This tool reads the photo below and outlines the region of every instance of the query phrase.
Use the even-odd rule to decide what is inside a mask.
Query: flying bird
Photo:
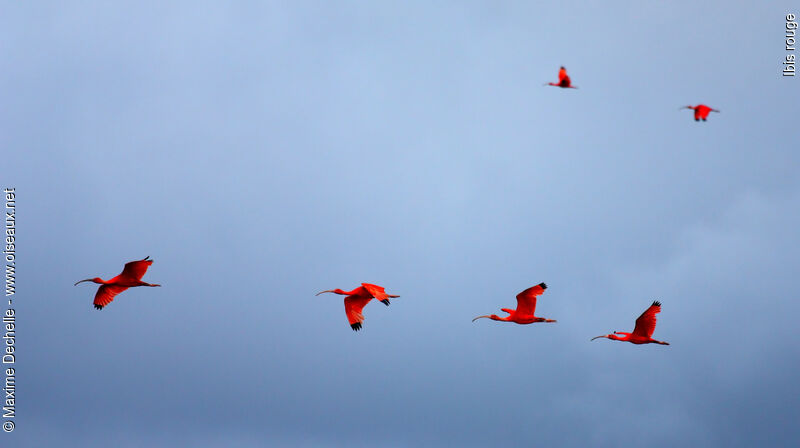
[[[502,318],[494,314],[478,316],[471,321],[474,321],[480,318],[487,318],[498,321],[513,322],[519,324],[528,324],[536,322],[556,322],[556,320],[548,319],[534,316],[537,300],[537,296],[542,295],[547,287],[546,283],[541,283],[523,291],[516,296],[518,302],[516,310],[501,308],[501,310],[510,315]]]
[[[362,312],[363,308],[374,298],[389,306],[390,303],[389,298],[396,298],[400,295],[391,295],[386,293],[383,287],[372,284],[362,283],[361,286],[349,291],[338,289],[322,291],[316,294],[317,296],[323,293],[333,293],[347,296],[344,300],[345,311],[351,327],[354,331],[359,331],[362,327],[362,323],[364,319]]]
[[[93,282],[101,285],[98,289],[94,299],[94,306],[98,311],[113,301],[114,297],[130,287],[146,286],[151,287],[159,287],[159,284],[151,284],[140,280],[153,262],[148,256],[144,259],[126,263],[121,274],[109,280],[104,280],[98,277],[82,280],[75,283],[75,285],[84,282]]]
[[[636,320],[635,327],[633,333],[619,332],[612,334],[598,336],[591,339],[592,341],[599,338],[607,338],[612,340],[625,341],[635,344],[640,344],[655,343],[665,345],[669,345],[669,343],[653,339],[652,336],[656,326],[656,314],[660,313],[661,309],[661,303],[655,300],[650,307]]]
[[[706,121],[708,116],[710,112],[715,112],[719,113],[720,111],[709,107],[700,103],[699,105],[695,106],[689,106],[691,105],[685,106],[680,108],[680,110],[685,109],[694,109],[694,117],[695,121]]]
[[[572,88],[577,89],[577,87],[571,85],[571,80],[567,73],[565,66],[561,66],[558,75],[559,79],[559,83],[546,83],[545,86],[549,85],[550,86],[554,86],[564,88]]]

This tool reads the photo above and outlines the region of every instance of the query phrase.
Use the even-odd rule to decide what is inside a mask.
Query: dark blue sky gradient
[[[781,77],[785,15],[798,5],[783,1],[754,5],[718,1],[603,3],[362,2],[134,2],[5,2],[0,13],[0,175],[18,191],[18,415],[16,432],[0,436],[15,446],[573,446],[794,446],[800,435],[797,277],[800,272],[800,158],[797,141],[799,79]],[[143,279],[164,287],[129,289],[100,313],[91,308],[95,287],[71,284],[89,276],[116,276],[125,262],[149,255],[156,261]],[[322,289],[353,287],[371,281],[400,296],[390,307],[369,303],[362,333],[350,331],[339,295],[313,296]],[[559,323],[522,326],[470,319],[515,305],[515,294],[543,280],[551,287],[539,300],[536,313]],[[639,346],[589,338],[614,331],[632,331],[635,318],[656,298],[664,304],[654,336],[672,346]],[[702,102],[723,111],[700,124],[678,107]],[[580,90],[544,88],[564,64]]]

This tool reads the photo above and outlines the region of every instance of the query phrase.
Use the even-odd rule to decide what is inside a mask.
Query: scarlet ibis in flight
[[[474,318],[473,322],[480,318],[487,318],[498,321],[513,322],[519,324],[528,324],[536,322],[556,322],[556,320],[548,319],[534,316],[537,300],[537,296],[542,295],[547,287],[546,283],[541,283],[523,291],[516,296],[518,304],[516,310],[501,308],[501,310],[509,314],[509,316],[501,317],[494,314],[490,315],[484,315]]]
[[[338,289],[322,291],[316,294],[317,296],[323,293],[333,293],[347,296],[344,300],[345,311],[351,327],[354,331],[359,331],[362,327],[362,323],[364,319],[362,312],[363,308],[374,298],[389,306],[390,303],[389,298],[396,298],[400,295],[391,295],[386,293],[384,288],[377,285],[362,282],[361,286],[349,291]]]
[[[101,285],[97,291],[94,300],[94,306],[98,311],[113,301],[114,297],[130,287],[146,286],[151,287],[158,287],[162,285],[143,282],[141,279],[149,267],[154,262],[148,258],[143,259],[126,263],[121,274],[109,280],[104,280],[98,277],[82,280],[75,283],[75,285],[84,282],[93,282]]]
[[[572,88],[577,89],[577,87],[571,85],[571,80],[567,73],[565,66],[561,66],[558,75],[559,79],[559,83],[553,83],[551,82],[544,85],[556,86],[563,88]]]
[[[598,336],[591,339],[606,338],[613,340],[624,341],[630,342],[634,344],[640,344],[655,343],[665,345],[669,345],[669,343],[652,339],[652,335],[656,326],[656,314],[660,313],[661,309],[661,303],[655,300],[650,307],[645,311],[641,315],[636,321],[633,333],[619,332],[616,331],[612,334]]]
[[[694,117],[695,121],[706,121],[708,116],[710,112],[715,112],[719,113],[720,111],[709,107],[700,103],[699,105],[695,106],[684,106],[679,109],[694,109]]]

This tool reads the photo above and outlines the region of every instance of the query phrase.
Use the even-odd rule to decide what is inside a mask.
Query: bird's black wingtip
[[[151,257],[149,255],[147,256],[142,260],[144,261],[149,259]]]
[[[653,306],[661,307],[661,302],[656,300],[656,301],[653,302],[652,305]]]
[[[103,305],[95,304],[94,303],[94,308],[98,310],[102,310],[103,309]]]
[[[351,329],[352,327],[353,331],[358,331],[362,328],[362,324],[360,322],[356,322],[356,323],[351,324]]]
[[[380,301],[385,305],[388,306],[390,305],[390,303],[389,299],[385,299],[383,300]]]
[[[539,286],[543,289],[547,289],[549,287],[543,282],[538,285]]]

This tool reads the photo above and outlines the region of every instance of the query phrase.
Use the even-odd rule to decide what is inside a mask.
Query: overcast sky
[[[62,446],[569,446],[796,446],[800,433],[797,279],[800,275],[800,152],[797,139],[800,79],[781,77],[786,12],[800,13],[795,2],[697,2],[196,2],[3,2],[0,23],[0,182],[17,190],[18,264],[17,429],[0,437],[0,444],[23,447]],[[96,285],[72,283],[88,277],[117,276],[125,262],[149,256],[156,260],[143,279],[164,287],[129,289],[99,313],[91,307]],[[362,332],[350,331],[340,296],[313,294],[331,288],[351,289],[365,281],[402,296],[389,307],[370,302]],[[515,294],[544,280],[550,286],[537,305],[537,315],[559,320],[554,324],[515,325],[471,318],[516,305]],[[636,345],[590,337],[633,328],[635,319],[655,298],[664,303],[654,337],[672,345]],[[683,106],[700,102],[722,111],[697,124]],[[566,66],[578,90],[542,86],[557,79],[559,65]]]

